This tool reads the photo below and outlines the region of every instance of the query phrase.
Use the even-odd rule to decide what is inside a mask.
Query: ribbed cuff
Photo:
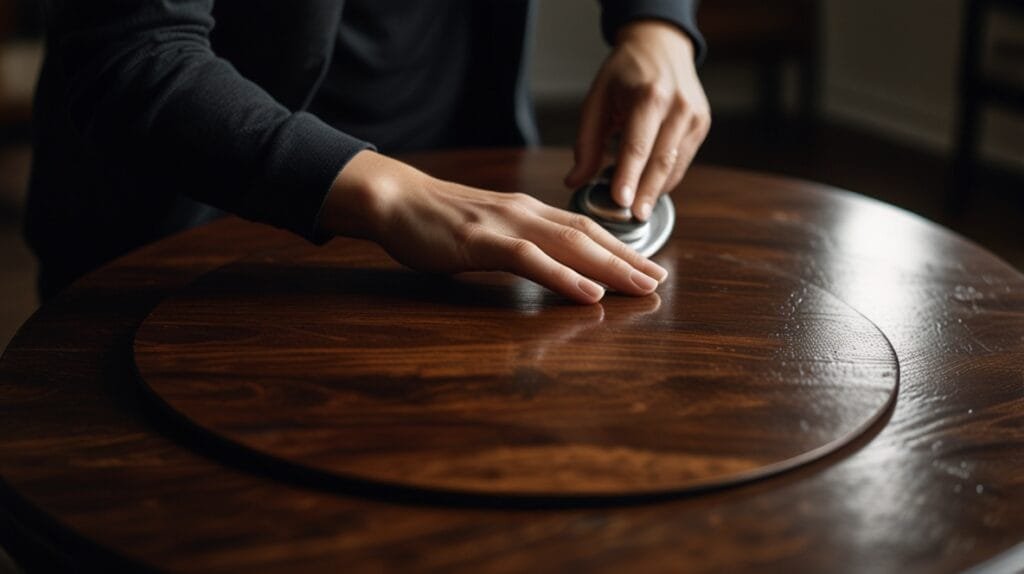
[[[332,184],[341,170],[360,150],[375,149],[373,145],[348,135],[328,125],[314,115],[298,111],[282,124],[276,132],[271,147],[274,151],[269,159],[262,185],[249,199],[246,216],[290,230],[317,244],[325,243],[330,237],[318,232],[318,222],[321,210]]]
[[[645,19],[655,19],[667,21],[680,27],[693,41],[695,62],[698,64],[702,63],[706,54],[706,43],[697,26],[696,17],[697,0],[603,0],[601,23],[603,36],[610,45],[615,43],[616,34],[623,25],[636,20]]]

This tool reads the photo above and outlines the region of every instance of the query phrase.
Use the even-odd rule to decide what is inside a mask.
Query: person
[[[588,220],[522,195],[472,188],[434,178],[386,155],[411,149],[537,143],[525,82],[530,24],[535,5],[531,0],[299,0],[288,2],[273,0],[45,0],[46,53],[34,107],[34,153],[24,234],[40,261],[40,292],[45,299],[105,261],[169,233],[207,221],[222,210],[288,229],[318,244],[334,236],[366,237],[382,245],[397,261],[415,269],[447,273],[471,270],[505,270],[524,276],[583,304],[601,300],[606,286],[629,295],[648,295],[667,276],[665,269],[635,253]],[[574,162],[564,184],[578,187],[598,172],[608,140],[619,138],[613,196],[639,219],[647,219],[655,198],[678,185],[710,126],[709,108],[695,68],[704,47],[694,18],[696,0],[602,0],[602,31],[612,47],[583,104]]]

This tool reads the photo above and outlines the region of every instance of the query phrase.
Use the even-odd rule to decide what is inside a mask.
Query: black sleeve
[[[55,0],[49,4],[49,50],[54,51],[63,68],[71,124],[107,168],[141,182],[139,193],[149,186],[171,189],[250,219],[284,227],[312,239],[322,203],[334,178],[351,157],[370,145],[330,127],[308,112],[289,110],[211,50],[213,0]]]
[[[648,18],[664,20],[676,24],[693,40],[696,62],[702,62],[706,52],[706,44],[697,26],[696,11],[699,0],[601,0],[602,8],[601,26],[605,40],[610,44],[614,44],[616,33],[621,26],[631,21]]]

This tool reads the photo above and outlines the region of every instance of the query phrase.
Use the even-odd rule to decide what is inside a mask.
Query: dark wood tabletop
[[[231,218],[147,246],[94,272],[42,307],[20,330],[0,361],[0,519],[7,544],[31,563],[102,569],[133,567],[210,572],[383,571],[703,571],[956,572],[996,560],[1024,539],[1024,276],[998,258],[948,230],[891,206],[820,184],[697,165],[674,195],[678,220],[670,244],[654,258],[671,272],[655,296],[632,298],[610,294],[597,306],[577,306],[528,282],[498,273],[438,278],[403,270],[370,243],[339,239],[317,248],[285,232]],[[437,176],[492,189],[528,192],[560,206],[569,202],[559,178],[571,161],[567,150],[430,152],[405,158]]]

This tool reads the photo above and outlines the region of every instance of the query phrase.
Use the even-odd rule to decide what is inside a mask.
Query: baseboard
[[[873,87],[839,79],[832,79],[825,88],[824,114],[829,120],[873,132],[884,138],[947,157],[952,155],[954,147],[956,117],[951,105],[944,105],[938,102],[918,101],[903,97],[898,94],[882,92]],[[991,118],[998,117],[988,112],[984,138],[980,150],[982,160],[999,168],[1024,174],[1024,138],[1007,137],[1005,133],[993,133]]]

